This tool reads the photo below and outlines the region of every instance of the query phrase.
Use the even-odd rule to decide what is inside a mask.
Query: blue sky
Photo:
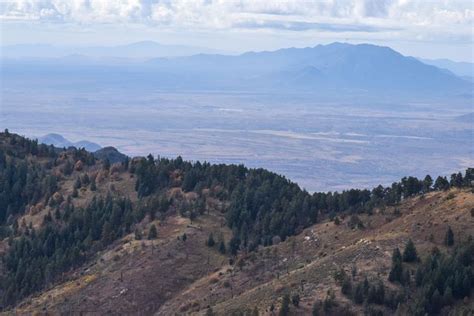
[[[366,42],[390,46],[404,54],[428,58],[448,58],[459,61],[474,61],[474,2],[454,0],[422,1],[410,0],[343,0],[312,1],[190,0],[161,1],[157,0],[22,0],[10,1],[0,0],[1,40],[2,45],[30,43],[45,43],[70,46],[113,45],[145,40],[151,40],[166,44],[179,44],[205,47],[234,52],[253,50],[271,50],[283,47],[302,47],[339,41],[354,43]]]

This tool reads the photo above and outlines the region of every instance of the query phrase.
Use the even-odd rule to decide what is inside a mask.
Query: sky
[[[474,1],[448,0],[327,0],[319,1],[239,0],[91,0],[0,0],[1,45],[28,44],[52,44],[60,46],[110,46],[146,40],[152,40],[160,43],[198,46],[236,53],[247,51],[272,50],[285,47],[307,47],[339,41],[353,43],[370,43],[392,47],[406,55],[428,58],[447,58],[457,61],[474,61]]]

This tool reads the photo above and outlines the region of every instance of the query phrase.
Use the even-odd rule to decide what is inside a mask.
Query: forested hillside
[[[205,248],[194,255],[217,270],[226,267],[242,271],[249,261],[258,262],[248,256],[260,256],[264,249],[282,249],[311,230],[316,234],[330,223],[336,233],[344,223],[349,232],[341,231],[341,237],[370,229],[384,212],[392,212],[394,220],[406,213],[399,211],[414,200],[443,194],[448,202],[462,193],[470,199],[474,173],[472,168],[447,177],[404,178],[388,187],[379,186],[371,190],[353,189],[341,192],[323,192],[309,193],[284,177],[263,169],[249,169],[242,165],[221,165],[149,156],[116,160],[117,152],[113,150],[106,151],[98,158],[83,149],[57,149],[6,131],[0,134],[0,254],[2,258],[0,269],[0,284],[1,308],[6,310],[26,304],[31,298],[64,286],[79,277],[78,271],[92,266],[101,271],[99,257],[106,262],[112,257],[122,283],[125,268],[119,255],[106,255],[121,245],[149,245],[165,249],[178,241],[176,257],[193,253],[184,245],[198,242]],[[346,297],[356,305],[364,303],[385,306],[380,312],[392,313],[403,303],[414,314],[435,313],[469,298],[474,284],[474,245],[471,238],[458,239],[450,227],[443,241],[446,251],[422,249],[422,254],[411,241],[404,251],[394,250],[391,267],[387,267],[388,278],[368,281],[341,272],[336,279]],[[173,297],[163,296],[148,312],[160,312],[159,308],[181,295],[178,291]],[[271,305],[285,315],[290,311],[290,299],[283,295],[281,306]],[[331,300],[312,307],[312,314],[331,310]],[[213,271],[196,272],[195,276],[187,276],[190,282],[197,281]],[[210,253],[206,259],[199,256],[211,249],[216,261],[212,263]],[[213,313],[209,300],[207,308],[194,311]],[[413,303],[408,293],[416,294],[421,298]],[[292,298],[293,308],[298,308],[299,300],[296,296]],[[257,313],[271,312],[260,306],[256,306]],[[225,301],[221,298],[215,301],[218,310]],[[404,292],[393,292],[393,287],[404,287]],[[385,292],[401,294],[387,299]],[[269,277],[262,271],[256,279]],[[68,307],[67,294],[61,304]],[[166,258],[174,257],[170,247]],[[232,291],[230,302],[237,294]],[[474,219],[474,207],[469,216]]]

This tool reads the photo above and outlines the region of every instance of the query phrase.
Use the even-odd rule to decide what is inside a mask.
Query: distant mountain
[[[63,137],[61,134],[51,133],[38,138],[38,142],[42,143],[55,146],[56,147],[63,148],[63,147],[67,148],[72,146],[78,148],[84,148],[89,151],[93,152],[101,149],[101,146],[95,143],[88,141],[84,140],[76,142],[72,142]]]
[[[461,77],[465,77],[470,79],[474,79],[474,63],[466,62],[457,62],[447,59],[425,59],[419,58],[419,60],[426,64],[435,66],[439,68],[448,70],[456,75]]]
[[[160,58],[149,61],[149,65],[175,85],[184,86],[191,84],[198,86],[211,86],[215,88],[233,87],[238,89],[247,87],[279,89],[284,88],[300,90],[323,91],[367,91],[384,93],[390,91],[417,93],[444,93],[448,91],[466,91],[472,88],[471,84],[449,72],[430,65],[425,64],[414,58],[404,56],[390,48],[366,44],[355,45],[344,43],[334,43],[327,45],[320,45],[309,48],[291,48],[268,52],[251,52],[236,56],[212,55],[198,55],[187,57],[168,59]],[[164,79],[159,83],[166,84]]]
[[[468,123],[474,124],[474,112],[470,113],[469,113],[455,117],[454,119],[459,122]]]
[[[250,52],[239,55],[199,54],[190,56],[167,58],[152,58],[145,61],[123,62],[118,59],[108,58],[104,60],[91,62],[79,55],[73,55],[56,60],[51,59],[42,61],[12,60],[0,64],[0,68],[5,82],[22,85],[30,84],[36,87],[75,88],[106,88],[122,87],[126,89],[157,89],[177,91],[189,90],[216,91],[230,91],[296,93],[311,93],[331,97],[338,96],[379,97],[404,98],[408,96],[435,97],[463,97],[468,98],[472,97],[473,83],[457,76],[450,71],[426,64],[412,57],[404,56],[390,48],[366,44],[355,45],[344,43],[334,43],[305,48],[290,48],[274,51]],[[161,45],[151,42],[142,42],[116,48],[125,55],[129,53],[150,50]],[[35,78],[43,78],[40,82]]]
[[[100,160],[104,160],[108,159],[110,163],[124,162],[125,161],[127,157],[126,155],[121,153],[114,147],[108,146],[110,147],[105,147],[96,151],[93,153],[94,157],[95,157]]]
[[[199,47],[180,45],[166,45],[151,41],[142,41],[124,45],[112,46],[76,47],[69,47],[44,44],[23,44],[6,46],[0,47],[0,56],[4,58],[61,58],[73,56],[81,56],[82,59],[101,58],[109,57],[135,59],[143,59],[161,57],[168,57],[185,56],[203,53],[213,54],[218,53],[222,53],[222,51]]]

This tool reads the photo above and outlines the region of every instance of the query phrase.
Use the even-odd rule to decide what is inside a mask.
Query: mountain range
[[[451,71],[426,64],[413,57],[405,56],[388,47],[365,44],[332,43],[328,45],[318,45],[314,47],[281,49],[275,51],[249,52],[238,55],[202,54],[180,57],[153,58],[140,62],[93,62],[81,55],[75,55],[60,59],[36,60],[25,61],[8,59],[0,66],[7,85],[12,77],[22,85],[30,79],[35,79],[35,85],[45,84],[48,88],[62,85],[75,86],[76,81],[83,88],[90,86],[94,89],[121,86],[131,89],[192,90],[210,90],[259,92],[266,91],[283,93],[294,92],[302,92],[333,96],[345,95],[402,97],[413,95],[417,96],[444,97],[463,96],[471,99],[473,83],[456,75]],[[127,50],[134,52],[137,46],[147,50],[148,46],[155,48],[155,44],[145,42],[134,46],[127,46]],[[34,78],[43,78],[39,82]]]
[[[113,57],[117,58],[138,59],[144,59],[156,57],[162,57],[185,56],[203,53],[213,54],[218,53],[225,53],[222,51],[201,47],[181,45],[167,45],[151,41],[141,41],[123,45],[109,46],[59,46],[48,44],[25,44],[9,45],[1,47],[0,52],[0,56],[4,58],[62,58],[72,56],[82,56],[85,58],[108,58]]]
[[[456,90],[460,91],[470,89],[472,85],[453,74],[430,65],[425,64],[411,57],[404,56],[390,48],[366,44],[354,45],[343,43],[334,43],[327,45],[320,45],[308,48],[291,48],[268,52],[251,52],[236,56],[208,55],[200,55],[170,59],[156,59],[149,61],[150,66],[155,67],[157,72],[178,74],[183,73],[188,74],[180,84],[186,85],[186,79],[191,80],[200,73],[199,83],[222,87],[230,86],[237,87],[251,87],[306,90],[310,91],[333,90],[367,90],[375,92],[391,91],[426,92],[452,91]]]

